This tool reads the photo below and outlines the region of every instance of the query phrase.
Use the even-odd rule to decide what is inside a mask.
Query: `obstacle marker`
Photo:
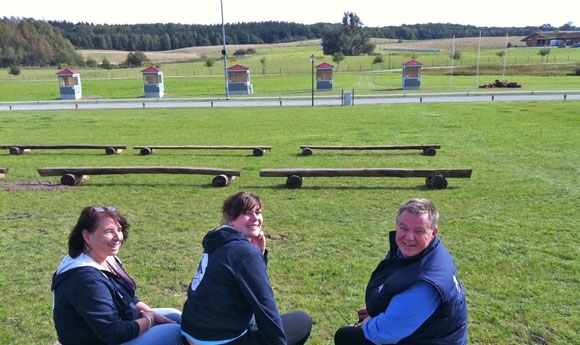
[[[223,187],[232,183],[236,176],[241,176],[241,170],[233,169],[208,168],[192,167],[178,167],[156,166],[128,166],[126,167],[49,167],[37,169],[39,174],[44,177],[53,176],[61,176],[61,184],[71,186],[80,184],[88,180],[91,175],[108,175],[131,174],[187,174],[210,175],[216,175],[212,180],[213,187]]]
[[[271,150],[271,146],[202,146],[164,145],[160,146],[156,145],[154,146],[135,146],[132,148],[140,150],[140,155],[147,155],[154,154],[156,150],[164,149],[163,150],[169,149],[176,150],[178,149],[184,150],[252,150],[253,156],[263,156],[266,150]]]
[[[448,184],[447,178],[470,178],[472,173],[472,169],[403,169],[381,168],[354,168],[346,169],[318,168],[308,168],[300,169],[295,168],[291,169],[264,169],[260,170],[260,177],[287,177],[286,184],[287,188],[301,188],[304,177],[398,177],[402,178],[415,177],[424,177],[427,187],[431,189],[446,189]]]
[[[300,147],[302,151],[302,156],[309,156],[313,154],[313,150],[317,149],[320,150],[422,150],[424,155],[429,156],[436,156],[436,149],[440,149],[442,145],[436,144],[423,144],[421,145],[404,145],[370,146],[338,146],[316,145],[301,145]]]

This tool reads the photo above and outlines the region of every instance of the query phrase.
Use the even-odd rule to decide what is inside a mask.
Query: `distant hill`
[[[173,60],[192,59],[191,55],[185,56],[180,54],[191,54],[190,48],[201,49],[213,49],[222,45],[222,25],[145,24],[123,25],[111,25],[49,21],[48,22],[25,18],[4,18],[0,19],[0,67],[4,68],[14,66],[49,66],[63,63],[81,65],[85,62],[74,50],[83,52],[82,56],[86,58],[85,52],[89,51],[94,58],[98,59],[96,51],[109,51],[107,55],[109,59],[113,50],[125,56],[130,52],[142,51],[151,55],[155,52],[168,52]],[[387,45],[400,47],[418,42],[424,47],[427,41],[443,40],[455,37],[459,43],[461,39],[481,36],[489,38],[523,37],[540,30],[553,29],[545,27],[502,28],[494,27],[480,27],[452,24],[429,23],[412,25],[377,27],[378,28],[364,27],[371,37],[384,41],[377,48]],[[342,24],[319,23],[310,25],[282,22],[249,23],[225,24],[226,42],[229,46],[248,46],[266,44],[280,44],[321,39],[323,32],[330,26]]]

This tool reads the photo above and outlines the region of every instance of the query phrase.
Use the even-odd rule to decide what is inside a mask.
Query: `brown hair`
[[[250,192],[246,192],[242,191],[230,196],[224,201],[222,209],[223,216],[225,221],[236,220],[243,212],[254,209],[256,206],[262,210],[262,203],[259,197],[255,195]]]
[[[123,237],[123,244],[129,236],[128,230],[130,226],[124,217],[113,207],[88,206],[83,209],[74,228],[72,229],[68,239],[68,254],[73,258],[75,258],[85,251],[85,242],[82,234],[83,230],[87,230],[89,233],[93,233],[97,228],[99,223],[104,219],[109,218],[119,223],[122,229]]]

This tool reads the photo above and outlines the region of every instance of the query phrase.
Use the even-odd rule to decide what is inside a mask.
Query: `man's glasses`
[[[109,206],[107,207],[93,207],[93,211],[98,213],[102,213],[106,211],[110,211],[115,212],[117,211],[117,208],[113,206]]]

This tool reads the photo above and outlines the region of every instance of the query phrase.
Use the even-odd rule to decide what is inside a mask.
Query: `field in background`
[[[312,74],[311,54],[317,57],[315,64],[326,62],[334,65],[333,91],[316,93],[316,97],[340,96],[343,91],[349,91],[359,96],[403,94],[401,68],[402,64],[413,58],[423,63],[421,90],[404,90],[409,93],[480,92],[479,86],[492,83],[496,80],[505,80],[515,82],[523,86],[519,91],[564,90],[569,91],[580,90],[580,78],[572,75],[580,68],[580,48],[552,48],[547,56],[541,56],[537,48],[515,48],[505,49],[506,38],[470,38],[466,39],[407,42],[397,42],[393,40],[375,40],[377,51],[382,57],[382,62],[373,64],[375,56],[346,57],[339,65],[334,63],[331,56],[323,56],[318,40],[272,45],[230,46],[228,66],[241,64],[250,68],[250,79],[255,94],[238,96],[251,98],[268,97],[305,97],[311,94]],[[163,70],[165,91],[164,98],[221,98],[225,95],[224,70],[220,46],[191,48],[165,52],[146,52],[147,56]],[[80,67],[84,100],[138,98],[143,97],[142,71],[144,66],[129,68],[117,68],[110,70]],[[0,102],[21,101],[50,101],[60,99],[56,68],[23,68],[20,75],[0,74]],[[99,61],[106,57],[115,63],[120,63],[126,56],[128,52],[98,51],[80,51],[83,55]],[[256,54],[234,57],[233,53],[238,49],[256,48]],[[521,37],[510,37],[508,42],[515,46],[520,44]],[[461,54],[461,59],[450,60],[452,50]],[[215,59],[214,65],[210,67],[205,65],[205,59]]]
[[[386,255],[387,231],[393,228],[396,207],[409,197],[431,197],[441,210],[440,235],[454,257],[468,294],[470,345],[580,344],[579,313],[580,250],[577,244],[580,150],[578,101],[445,104],[407,104],[333,107],[162,109],[1,112],[0,139],[5,143],[109,143],[130,145],[121,155],[107,156],[100,150],[39,150],[18,157],[0,151],[0,167],[11,168],[4,181],[0,181],[0,290],[0,344],[53,344],[56,338],[51,318],[50,276],[66,251],[66,238],[83,205],[116,205],[131,221],[131,237],[119,253],[139,286],[139,296],[151,305],[181,307],[201,253],[200,241],[205,232],[220,223],[220,204],[226,196],[240,190],[251,190],[262,197],[270,258],[269,272],[281,311],[301,309],[311,313],[315,323],[310,345],[332,345],[333,332],[344,323],[341,314],[351,321],[357,316],[355,310],[363,304],[365,283],[378,261]],[[422,178],[305,178],[302,189],[286,190],[284,178],[260,178],[259,169],[291,167],[473,168],[472,179],[450,179],[446,190],[427,190]],[[227,188],[213,188],[210,176],[180,175],[140,175],[94,176],[82,186],[60,187],[57,178],[41,178],[35,169],[48,166],[132,166],[138,165],[220,167],[242,169],[242,176]],[[315,151],[314,156],[302,157],[298,146],[306,144],[353,145],[415,144],[432,143],[443,145],[435,157],[425,157],[418,151]],[[272,145],[262,158],[243,151],[162,151],[150,156],[141,156],[130,146],[150,144],[215,145]]]

